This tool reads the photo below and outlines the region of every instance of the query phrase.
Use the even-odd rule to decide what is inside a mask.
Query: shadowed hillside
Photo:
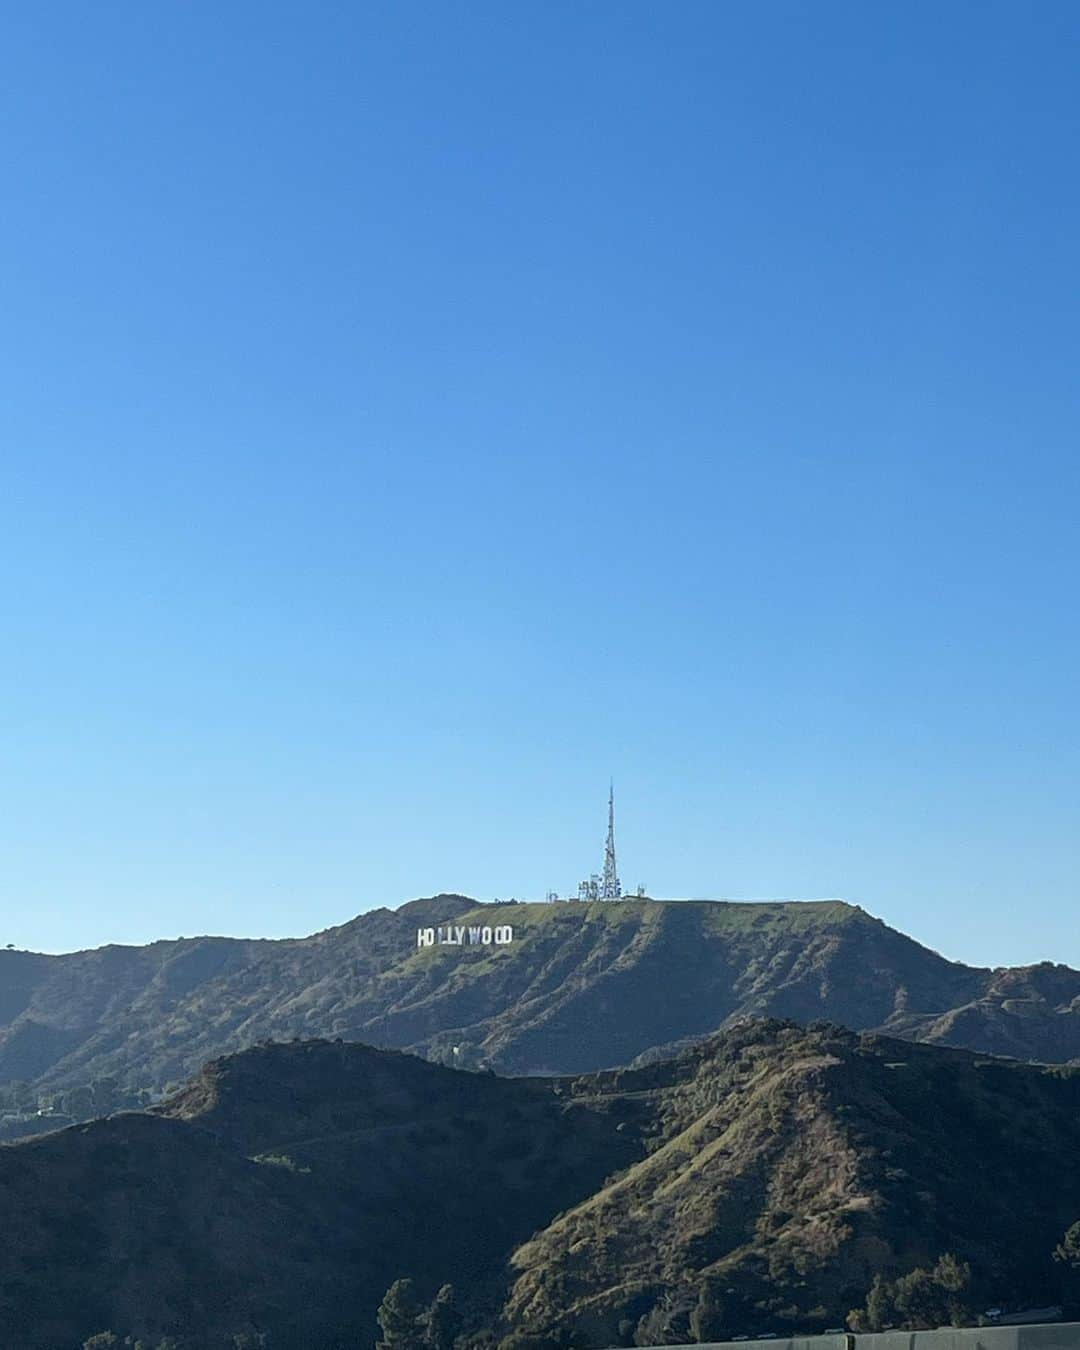
[[[271,1332],[274,1348],[370,1344],[378,1298],[402,1269],[433,1270],[476,1291],[476,1306],[497,1309],[502,1282],[496,1277],[509,1251],[560,1209],[593,1192],[612,1168],[633,1159],[639,1148],[635,1105],[618,1101],[588,1110],[560,1100],[543,1080],[517,1081],[447,1070],[414,1057],[352,1045],[311,1042],[256,1050],[214,1064],[159,1113],[127,1113],[0,1149],[0,1329],[20,1347],[62,1350],[105,1328],[154,1339],[168,1333],[216,1347],[237,1331]]]

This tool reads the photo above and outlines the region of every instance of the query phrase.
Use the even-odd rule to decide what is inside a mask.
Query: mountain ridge
[[[822,1017],[851,1027],[1050,1063],[1080,1061],[1080,972],[1054,965],[988,969],[948,960],[846,902],[628,901],[560,904],[482,903],[460,895],[441,895],[370,911],[306,938],[269,940],[198,937],[129,948],[108,947],[59,957],[0,951],[0,1083],[29,1079],[40,1093],[59,1093],[102,1078],[156,1092],[179,1085],[209,1059],[265,1040],[331,1036],[413,1051],[464,1067],[488,1066],[505,1073],[575,1073],[626,1064],[705,1036],[745,1016],[787,1016],[804,1023]],[[468,920],[513,924],[516,939],[504,947],[416,948],[416,928]]]

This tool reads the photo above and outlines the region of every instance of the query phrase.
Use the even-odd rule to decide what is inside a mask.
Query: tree
[[[111,1331],[104,1331],[92,1335],[84,1341],[82,1350],[121,1350],[122,1342],[119,1336]]]
[[[407,1278],[401,1278],[391,1283],[378,1310],[377,1319],[383,1338],[376,1343],[376,1350],[422,1350],[424,1340],[420,1322],[420,1307],[417,1301],[413,1280]]]
[[[1062,1241],[1055,1249],[1053,1254],[1054,1260],[1065,1265],[1075,1271],[1080,1271],[1080,1220],[1069,1227],[1064,1235]]]
[[[461,1329],[462,1320],[456,1304],[455,1294],[452,1284],[442,1285],[424,1316],[424,1338],[429,1350],[453,1350],[455,1340]]]
[[[893,1290],[893,1295],[901,1326],[934,1329],[944,1321],[942,1291],[938,1286],[931,1271],[921,1268],[917,1268],[896,1280]]]
[[[868,1295],[866,1305],[866,1320],[870,1329],[879,1330],[895,1321],[896,1313],[893,1289],[880,1274],[875,1277]]]
[[[932,1272],[934,1280],[946,1292],[958,1295],[967,1291],[971,1280],[971,1268],[969,1264],[960,1260],[955,1254],[945,1253],[939,1259]]]
[[[690,1335],[689,1319],[697,1303],[694,1290],[686,1287],[669,1290],[661,1295],[651,1310],[639,1319],[634,1335],[634,1345],[648,1347],[663,1345],[682,1345],[688,1343]]]
[[[723,1303],[718,1285],[714,1279],[706,1278],[698,1295],[698,1301],[689,1316],[690,1331],[694,1341],[699,1344],[716,1341],[724,1339],[725,1320]]]
[[[1054,1261],[1065,1268],[1065,1275],[1062,1292],[1063,1300],[1071,1305],[1080,1301],[1080,1220],[1071,1226],[1064,1234],[1061,1242],[1053,1252]]]

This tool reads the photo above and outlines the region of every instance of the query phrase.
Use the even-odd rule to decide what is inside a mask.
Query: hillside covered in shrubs
[[[29,1350],[74,1350],[95,1333],[204,1350],[263,1344],[275,1350],[355,1350],[375,1342],[380,1304],[399,1336],[434,1350],[476,1350],[489,1345],[633,1345],[859,1325],[966,1314],[991,1304],[1018,1307],[1076,1297],[1067,1231],[1080,1217],[1080,1071],[1026,1065],[838,1029],[767,1020],[743,1023],[668,1060],[590,1075],[518,1079],[456,1071],[404,1054],[324,1041],[268,1046],[214,1061],[181,1092],[149,1113],[121,1114],[0,1150],[0,1321],[12,1343]]]

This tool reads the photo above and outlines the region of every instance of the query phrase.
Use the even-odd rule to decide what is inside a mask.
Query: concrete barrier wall
[[[854,1338],[857,1350],[1080,1350],[1080,1323],[1058,1323],[1052,1324],[946,1329],[931,1331],[901,1332],[897,1331],[858,1335]]]
[[[695,1346],[672,1347],[667,1350],[809,1350],[1080,1350],[1080,1322],[1009,1326],[991,1326],[971,1328],[950,1328],[931,1331],[898,1331],[852,1335],[831,1335],[715,1343]]]

